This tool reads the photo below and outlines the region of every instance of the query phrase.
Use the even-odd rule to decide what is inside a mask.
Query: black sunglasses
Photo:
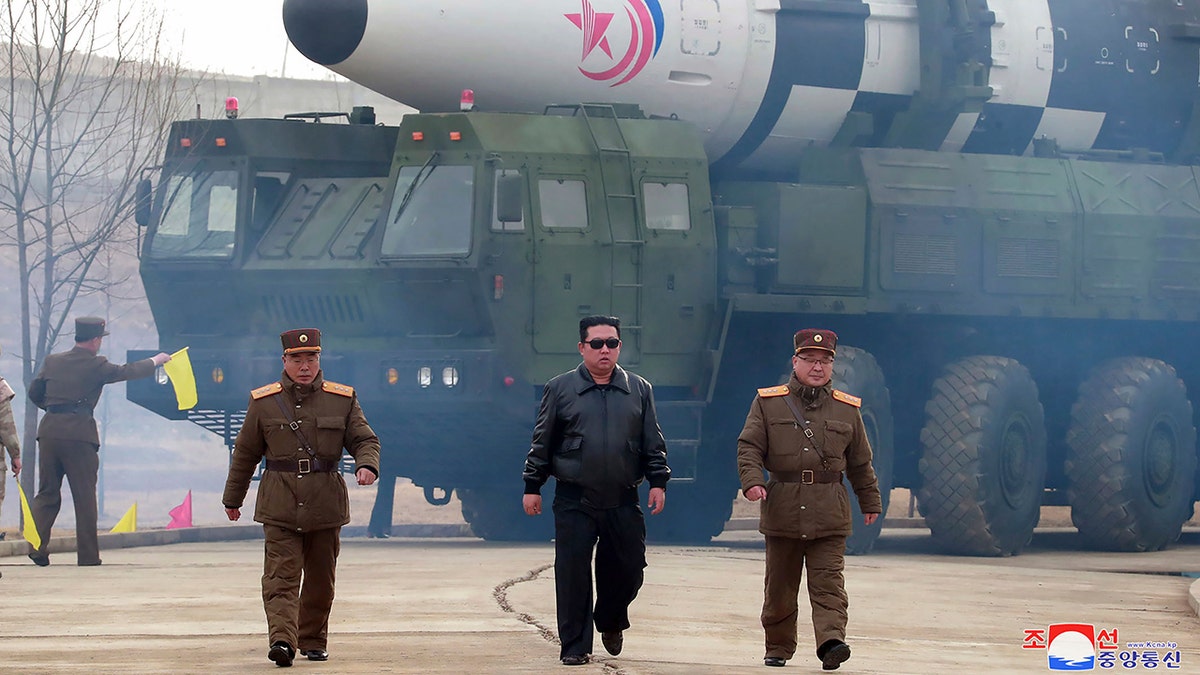
[[[596,338],[586,342],[585,343],[595,350],[599,350],[606,345],[609,349],[615,349],[619,347],[621,343],[620,339],[615,337],[606,339]]]

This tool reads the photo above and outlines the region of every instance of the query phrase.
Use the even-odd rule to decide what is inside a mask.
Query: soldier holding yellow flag
[[[21,470],[20,447],[19,438],[11,406],[11,400],[16,396],[11,386],[0,376],[0,443],[7,452],[11,460],[13,476],[18,476]],[[0,450],[0,506],[4,500],[7,469],[4,452]],[[0,540],[5,539],[5,533],[0,531]]]
[[[378,477],[380,442],[367,421],[352,387],[324,380],[320,364],[321,336],[316,328],[290,330],[281,334],[283,370],[280,380],[252,390],[244,422],[236,441],[222,500],[229,520],[238,521],[254,470],[265,457],[265,469],[258,487],[254,519],[264,525],[265,551],[262,596],[269,629],[269,659],[282,667],[292,666],[297,650],[310,661],[325,661],[329,616],[334,596],[336,562],[340,549],[340,528],[351,521],[347,489],[338,467],[344,448],[354,457],[358,485],[371,485]]]
[[[106,384],[152,376],[156,367],[170,360],[171,356],[165,353],[124,365],[113,364],[98,354],[104,336],[108,335],[104,318],[80,317],[75,320],[75,346],[69,351],[48,355],[40,372],[30,385],[28,395],[31,401],[46,412],[39,425],[38,491],[31,506],[41,545],[28,555],[39,566],[49,565],[48,546],[52,527],[61,507],[61,487],[64,476],[69,481],[73,497],[76,519],[77,561],[80,566],[100,565],[97,525],[96,487],[99,464],[99,438],[93,411]]]

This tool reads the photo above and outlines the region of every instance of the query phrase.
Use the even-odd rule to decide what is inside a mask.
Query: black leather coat
[[[654,487],[665,488],[671,473],[666,461],[665,441],[657,420],[652,388],[646,380],[617,366],[608,385],[597,385],[581,363],[576,369],[554,377],[546,384],[523,474],[526,494],[540,494],[541,487],[552,474],[559,483],[575,484],[582,488],[585,500],[601,509],[616,506],[621,498],[645,479]]]

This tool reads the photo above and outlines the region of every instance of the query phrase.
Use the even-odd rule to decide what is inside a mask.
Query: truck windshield
[[[165,182],[162,216],[149,243],[148,255],[153,258],[229,258],[233,255],[238,198],[238,173],[235,169],[172,175]]]
[[[432,159],[423,166],[406,166],[401,168],[386,224],[381,253],[386,257],[441,256],[464,256],[469,253],[472,217],[474,168],[470,166],[436,165]]]

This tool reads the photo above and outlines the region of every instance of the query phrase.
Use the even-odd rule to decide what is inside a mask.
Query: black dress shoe
[[[44,567],[49,565],[50,561],[48,555],[39,555],[36,553],[29,553],[28,556],[37,566]]]
[[[616,631],[612,632],[601,632],[601,641],[606,651],[615,657],[621,653],[623,646],[623,631]]]
[[[327,661],[329,657],[328,652],[323,649],[311,649],[309,650],[303,650],[302,653],[309,661]]]
[[[282,641],[278,641],[272,644],[267,657],[279,667],[291,667],[295,656],[295,650],[287,643]]]
[[[583,665],[589,663],[589,657],[585,654],[580,655],[568,655],[561,658],[561,663],[568,666]]]
[[[786,665],[786,659],[779,657],[764,657],[764,665],[772,667],[782,667]]]
[[[102,565],[102,560],[96,560],[94,561],[82,561],[78,562],[78,566],[98,566]]]
[[[839,641],[831,641],[835,644],[827,644],[828,646],[821,658],[823,670],[835,670],[839,668],[841,664],[850,658],[851,650],[849,646],[843,642]]]

